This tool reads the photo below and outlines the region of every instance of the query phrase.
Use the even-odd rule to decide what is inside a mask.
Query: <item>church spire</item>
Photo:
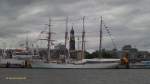
[[[72,28],[70,32],[70,34],[73,34],[74,36],[74,30],[72,25]]]

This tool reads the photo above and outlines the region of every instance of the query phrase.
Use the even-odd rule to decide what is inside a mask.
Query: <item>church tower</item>
[[[73,25],[72,28],[70,32],[70,48],[68,48],[72,51],[75,50],[75,39]]]
[[[72,28],[70,32],[70,42],[68,43],[70,43],[69,47],[70,53],[70,58],[75,59],[76,59],[75,52],[75,39],[73,25]]]

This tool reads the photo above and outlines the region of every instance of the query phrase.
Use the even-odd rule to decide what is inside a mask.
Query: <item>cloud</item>
[[[0,36],[1,40],[5,41],[7,39],[6,44],[13,45],[15,45],[15,41],[14,43],[10,42],[10,40],[17,39],[16,41],[20,40],[25,39],[27,33],[34,33],[38,34],[40,31],[44,30],[46,26],[44,25],[48,23],[48,18],[51,17],[52,19],[52,25],[53,23],[52,29],[56,34],[52,35],[54,39],[59,40],[56,42],[62,42],[64,38],[65,26],[65,17],[69,15],[69,30],[73,24],[76,33],[74,34],[77,36],[81,36],[82,28],[82,16],[86,16],[85,20],[86,36],[87,44],[88,44],[86,48],[89,50],[94,50],[98,49],[99,33],[99,26],[100,16],[103,16],[104,24],[110,27],[110,30],[117,45],[119,49],[120,48],[125,45],[128,44],[136,45],[139,49],[145,50],[149,50],[149,42],[150,36],[149,38],[150,23],[149,25],[150,17],[149,0],[0,0]],[[104,34],[103,47],[110,49],[114,48],[113,47],[113,46],[105,30],[104,29]],[[36,38],[37,35],[33,36],[32,34],[33,38]]]

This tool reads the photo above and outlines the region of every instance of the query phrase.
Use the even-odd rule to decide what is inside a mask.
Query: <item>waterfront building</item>
[[[122,50],[118,51],[117,50],[118,58],[122,59],[121,58],[125,55],[123,54],[128,53],[130,62],[133,62],[145,60],[150,60],[150,53],[147,51],[141,51],[136,48],[134,48],[130,45],[126,45],[122,47]]]

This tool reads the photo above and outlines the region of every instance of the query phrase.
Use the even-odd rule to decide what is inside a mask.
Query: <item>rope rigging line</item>
[[[114,40],[110,31],[109,27],[104,24],[104,27],[110,38],[115,49],[117,49],[117,47]]]

